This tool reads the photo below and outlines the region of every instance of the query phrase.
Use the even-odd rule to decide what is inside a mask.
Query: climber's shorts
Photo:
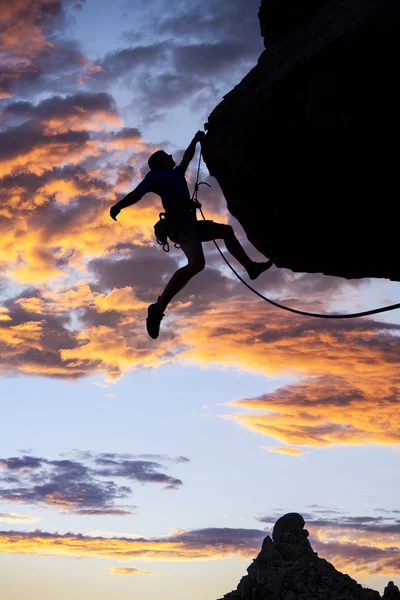
[[[176,244],[180,245],[197,239],[200,242],[210,241],[217,237],[215,227],[217,224],[209,220],[197,220],[195,213],[189,213],[191,214],[169,217],[167,219],[167,230],[169,239]]]

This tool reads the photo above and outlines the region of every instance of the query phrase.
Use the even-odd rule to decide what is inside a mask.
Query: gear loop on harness
[[[256,290],[241,277],[223,254],[216,241],[214,239],[213,241],[219,253],[227,265],[239,280],[252,292],[263,300],[276,307],[289,312],[304,316],[328,319],[342,319],[357,318],[386,312],[398,309],[400,308],[400,303],[390,305],[383,307],[355,313],[343,314],[321,314],[298,310],[283,305],[268,298]],[[204,184],[211,188],[211,185],[205,182],[199,182],[199,178],[202,155],[200,150],[196,181],[192,198],[196,205],[199,209],[204,221],[206,220],[200,204],[197,199],[197,195],[198,189],[201,184]]]
[[[156,239],[157,243],[161,246],[164,252],[169,252],[169,246],[168,237],[166,213],[159,213],[159,220],[154,226],[154,232]]]

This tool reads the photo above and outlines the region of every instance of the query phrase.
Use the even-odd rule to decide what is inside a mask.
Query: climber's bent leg
[[[269,261],[260,263],[252,261],[243,248],[230,225],[215,223],[211,221],[199,221],[198,224],[202,241],[205,241],[223,239],[229,253],[234,256],[247,272],[251,279],[255,279],[263,272],[272,266],[273,262]]]
[[[204,255],[200,239],[197,237],[186,241],[180,241],[180,245],[188,260],[188,264],[176,271],[168,283],[158,300],[157,305],[160,310],[164,311],[171,300],[188,282],[193,277],[204,269],[205,263]]]

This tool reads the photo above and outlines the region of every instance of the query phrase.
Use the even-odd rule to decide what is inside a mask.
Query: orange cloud
[[[146,303],[138,300],[135,296],[133,289],[129,287],[113,289],[109,294],[98,294],[94,300],[94,305],[99,313],[115,310],[122,313],[130,313],[134,310],[138,309],[142,311],[145,311],[147,307]]]
[[[65,45],[59,35],[55,43],[53,33],[58,30],[62,30],[65,20],[67,9],[76,4],[55,0],[14,0],[10,2],[3,2],[0,17],[0,39],[2,70],[0,77],[0,98],[12,98],[14,85],[23,82],[28,85],[38,83],[41,79],[46,77],[46,68],[50,70],[60,64],[60,70],[66,69],[67,74],[70,67],[76,71],[75,78],[76,82],[82,82],[91,77],[94,72],[101,71],[101,67],[88,60],[76,50],[72,50],[70,45]]]
[[[88,173],[79,173],[73,178],[56,177],[44,184],[37,192],[34,199],[37,206],[44,204],[53,196],[59,204],[67,205],[83,197],[106,194],[108,195],[95,179],[91,178]]]
[[[11,53],[20,61],[25,59],[29,64],[29,60],[36,56],[42,50],[48,48],[54,48],[54,44],[49,41],[45,36],[41,27],[46,9],[59,8],[59,3],[55,0],[40,0],[33,3],[29,0],[15,0],[11,3],[5,3],[2,7],[1,23],[3,26],[0,30],[0,42],[2,47],[7,49]],[[25,43],[29,38],[29,44]]]
[[[172,561],[207,560],[222,559],[231,555],[238,555],[249,558],[254,554],[257,548],[251,547],[242,548],[234,544],[190,543],[184,541],[183,533],[181,541],[179,535],[168,538],[155,539],[113,538],[92,537],[81,535],[75,535],[70,533],[63,535],[47,533],[37,531],[32,533],[12,532],[0,532],[0,553],[13,554],[24,554],[48,556],[64,556],[113,558],[121,560],[143,559],[147,560]]]
[[[96,297],[96,293],[94,293],[88,284],[82,284],[72,288],[70,287],[60,287],[53,291],[51,290],[43,290],[43,297],[46,301],[48,306],[47,310],[53,312],[63,312],[86,307],[92,306]]]
[[[7,328],[2,328],[1,340],[9,347],[10,351],[19,349],[21,346],[25,348],[33,348],[40,349],[40,341],[43,334],[43,322],[28,321],[19,325],[11,326]]]
[[[111,150],[118,150],[142,152],[148,152],[150,155],[155,149],[155,147],[151,146],[143,140],[138,130],[130,128],[124,128],[113,135],[107,144],[107,148]]]
[[[11,320],[11,318],[8,313],[9,312],[7,308],[5,307],[0,307],[0,321],[7,321]]]
[[[305,453],[307,451],[303,450],[300,450],[300,449],[293,446],[273,447],[263,446],[259,446],[264,449],[268,452],[286,454],[292,456],[298,456]]]
[[[54,117],[44,122],[44,133],[47,135],[61,134],[70,131],[103,131],[104,129],[122,125],[122,121],[120,117],[105,110],[90,111],[86,108],[77,106],[73,114],[69,114],[58,117]]]
[[[105,294],[86,282],[81,285],[45,289],[31,297],[21,297],[14,304],[27,312],[26,323],[14,323],[14,313],[8,308],[1,313],[8,318],[0,322],[0,341],[3,345],[2,363],[21,371],[74,377],[99,370],[106,372],[112,380],[127,370],[142,367],[155,367],[171,360],[189,361],[196,364],[231,366],[251,372],[265,372],[274,377],[291,374],[296,382],[259,397],[237,400],[231,404],[237,410],[229,417],[241,425],[280,441],[284,446],[267,446],[268,451],[297,455],[312,447],[324,447],[334,444],[399,444],[400,419],[398,409],[400,368],[397,348],[399,339],[390,332],[395,326],[368,320],[349,323],[318,323],[291,317],[272,310],[267,325],[255,309],[260,306],[251,300],[244,301],[233,287],[231,302],[213,303],[196,308],[197,295],[176,306],[176,322],[169,326],[174,330],[174,337],[169,336],[167,326],[156,344],[147,338],[145,331],[146,302],[139,298],[132,287],[115,287]],[[53,326],[44,325],[52,314],[61,319],[83,308],[92,312],[89,321],[74,331],[53,332]],[[33,362],[32,353],[27,351],[33,346],[49,358]],[[30,312],[42,321],[27,320]],[[106,269],[114,269],[112,260]]]
[[[103,71],[101,65],[96,64],[86,57],[82,55],[81,58],[81,62],[84,69],[83,73],[80,74],[77,80],[80,85],[84,85],[86,81],[91,79],[95,73],[99,73]]]
[[[114,288],[108,293],[101,293],[84,283],[73,288],[62,286],[53,290],[45,288],[15,299],[11,308],[3,308],[0,328],[1,370],[73,378],[87,373],[101,371],[106,372],[111,379],[118,377],[126,370],[139,367],[155,367],[165,362],[167,355],[170,351],[170,342],[155,346],[145,333],[145,316],[147,312],[147,304],[138,298],[131,287]],[[82,309],[88,312],[88,324],[79,326],[79,321],[82,317]],[[74,329],[66,328],[75,314]],[[90,324],[92,317],[97,324]]]
[[[31,206],[26,206],[21,191],[14,190],[6,200],[1,212],[5,218],[0,225],[0,259],[9,267],[6,275],[22,283],[36,283],[49,281],[56,277],[63,276],[73,268],[86,272],[86,262],[88,258],[106,255],[110,248],[118,244],[128,244],[147,245],[154,242],[153,226],[158,214],[153,205],[151,198],[145,200],[141,206],[134,211],[128,209],[121,214],[117,223],[110,219],[109,210],[116,199],[112,192],[97,189],[89,183],[85,193],[80,192],[75,181],[56,180],[43,185],[36,195],[27,199]],[[53,206],[55,201],[49,201],[54,196],[61,204],[68,204],[79,198],[80,205],[74,205],[68,213]],[[46,204],[42,219],[35,215],[35,210]],[[89,197],[85,205],[84,200],[86,192]]]
[[[291,375],[301,381],[260,397],[238,400],[231,405],[246,410],[246,414],[235,413],[232,418],[245,427],[275,438],[288,445],[321,447],[333,444],[400,444],[400,418],[398,408],[400,385],[400,357],[398,353],[398,337],[389,333],[391,326],[368,320],[349,323],[324,323],[292,317],[273,310],[265,311],[259,303],[234,300],[227,305],[212,306],[201,319],[188,317],[179,320],[180,342],[188,347],[180,358],[201,363],[236,367],[273,376]]]
[[[77,345],[71,349],[64,349],[60,350],[61,359],[68,362],[74,367],[84,369],[89,364],[98,365],[101,369],[106,371],[111,379],[118,378],[124,371],[137,367],[155,367],[161,365],[164,351],[159,349],[152,352],[149,346],[141,343],[136,331],[131,333],[131,344],[128,331],[134,325],[135,317],[130,320],[122,322],[126,330],[119,326],[117,330],[107,326],[89,327],[85,330],[76,334]]]
[[[45,314],[46,310],[46,302],[42,299],[38,297],[32,297],[28,298],[21,298],[16,300],[16,304],[20,306],[24,311],[37,314]]]
[[[58,339],[65,339],[66,333],[59,329],[48,327],[45,319],[38,321],[25,321],[19,324],[13,324],[13,318],[6,322],[0,320],[0,342],[1,356],[0,371],[8,373],[15,372],[62,377],[74,377],[83,375],[85,371],[68,363],[62,363],[57,348]]]
[[[400,416],[393,398],[386,396],[386,382],[375,381],[375,388],[368,393],[363,390],[364,385],[358,386],[357,378],[348,373],[347,379],[329,376],[313,379],[283,388],[259,398],[237,401],[233,405],[252,410],[253,414],[237,415],[233,417],[239,423],[251,429],[276,438],[285,443],[317,447],[321,447],[336,444],[349,445],[386,444],[400,444]],[[395,380],[391,382],[395,388]]]
[[[138,560],[161,561],[220,560],[236,555],[249,560],[259,553],[262,540],[266,534],[258,530],[205,529],[185,532],[180,530],[170,536],[154,539],[120,537],[94,537],[69,533],[63,535],[36,531],[31,533],[11,531],[0,532],[0,552],[10,554],[52,556],[113,558],[121,561]],[[393,578],[397,573],[400,548],[399,537],[383,531],[368,535],[366,531],[355,527],[352,533],[340,531],[340,527],[328,529],[309,527],[312,536],[311,543],[320,556],[333,563],[336,569],[355,575],[366,577],[377,574]],[[137,574],[136,570],[122,569],[119,573],[113,570],[113,574]]]
[[[136,297],[134,290],[130,287],[119,288],[115,288],[107,294],[97,292],[91,289],[90,285],[84,284],[74,288],[60,287],[55,291],[47,290],[43,290],[41,298],[22,298],[15,302],[29,312],[33,312],[37,314],[44,312],[63,313],[74,309],[87,308],[93,308],[99,313],[111,311],[117,311],[120,313],[131,313],[136,310],[144,311],[148,306]]]
[[[43,136],[39,142],[31,147],[21,149],[20,153],[16,156],[11,156],[2,160],[0,164],[0,177],[4,177],[21,171],[30,172],[40,176],[45,172],[55,167],[68,164],[77,165],[85,159],[91,157],[98,156],[101,149],[99,145],[96,141],[90,139],[85,135],[81,135],[81,131],[74,134],[61,134],[57,137],[55,136]]]
[[[338,570],[362,577],[370,577],[374,575],[384,576],[390,578],[395,577],[398,571],[400,551],[400,544],[398,531],[393,533],[375,531],[371,532],[359,530],[355,526],[352,531],[337,526],[330,528],[310,528],[310,533],[315,536],[317,541],[313,543],[313,547],[317,550],[319,555],[325,556]]]
[[[195,318],[187,317],[180,320],[179,324],[188,326],[188,337],[182,330],[181,339],[185,342],[191,342],[185,355],[188,359],[207,363],[212,360],[222,366],[242,366],[250,371],[274,375],[318,375],[330,373],[337,375],[352,373],[369,388],[368,376],[379,377],[381,384],[385,378],[389,389],[391,385],[388,375],[397,376],[398,370],[397,338],[383,332],[391,327],[366,319],[349,322],[330,322],[299,317],[268,307],[258,300],[246,299],[233,295],[229,303],[212,305],[202,319],[201,326],[197,327]]]
[[[7,276],[19,283],[28,284],[39,284],[70,275],[72,268],[85,272],[88,258],[107,255],[118,244],[135,244],[143,247],[154,243],[154,225],[161,207],[159,199],[150,193],[138,206],[124,210],[116,223],[109,216],[110,207],[121,197],[120,192],[126,193],[140,182],[140,167],[154,148],[142,139],[139,130],[128,128],[93,136],[89,133],[105,126],[121,123],[114,102],[107,94],[76,94],[68,98],[52,97],[36,105],[15,103],[9,105],[7,115],[28,118],[27,125],[11,127],[2,134],[3,153],[0,163],[0,176],[2,180],[0,218],[0,258],[7,266]],[[135,150],[136,154],[128,156],[127,151]],[[81,167],[90,158],[90,166]],[[218,218],[211,210],[209,218]],[[121,172],[125,175],[122,188]]]
[[[113,575],[126,575],[131,576],[142,575],[149,576],[153,576],[156,574],[150,572],[137,569],[133,568],[111,568],[109,572]]]
[[[40,283],[55,277],[66,277],[66,274],[56,266],[56,258],[50,250],[44,247],[34,246],[27,246],[27,250],[24,255],[24,260],[25,264],[14,269],[10,269],[7,273],[8,276],[20,283],[29,283],[33,281],[39,284]]]

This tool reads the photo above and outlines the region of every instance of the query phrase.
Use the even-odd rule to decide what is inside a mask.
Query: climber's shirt
[[[190,194],[184,172],[180,166],[176,166],[174,169],[156,168],[150,170],[143,180],[137,187],[135,192],[140,194],[140,198],[150,191],[160,196],[164,208],[168,216],[172,218],[193,213],[193,204],[191,201]]]

